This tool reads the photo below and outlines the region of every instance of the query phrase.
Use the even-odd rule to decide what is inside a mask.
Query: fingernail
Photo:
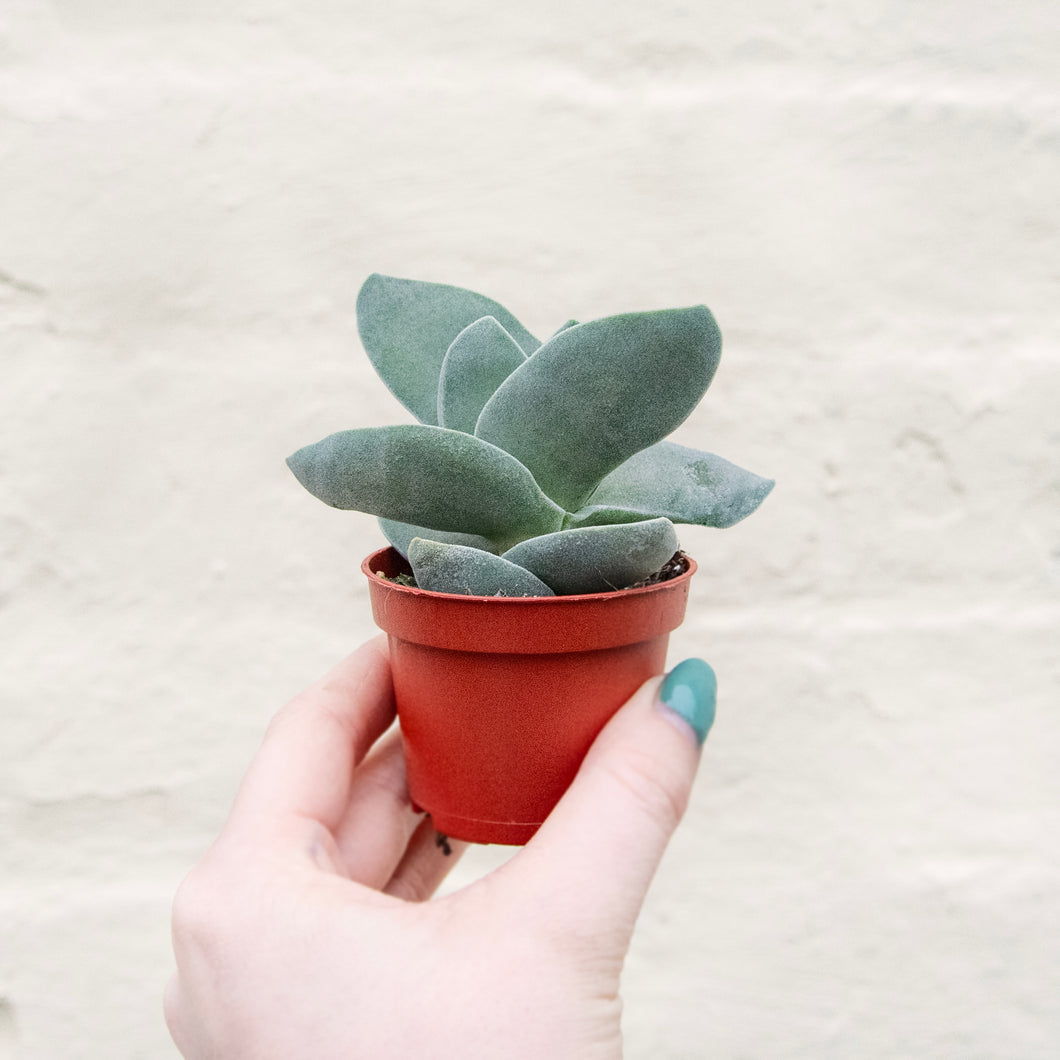
[[[672,669],[663,681],[659,694],[660,702],[686,721],[692,728],[701,746],[715,720],[716,709],[717,679],[713,670],[704,660],[692,658],[682,662]]]

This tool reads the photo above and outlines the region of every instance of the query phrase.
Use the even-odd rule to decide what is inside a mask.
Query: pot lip
[[[417,597],[447,601],[487,603],[502,603],[507,606],[539,605],[543,603],[562,605],[588,601],[604,601],[622,599],[654,593],[666,588],[674,588],[687,582],[697,572],[698,564],[689,554],[682,553],[688,566],[681,574],[648,586],[585,594],[510,597],[502,596],[476,596],[468,594],[443,593],[405,585],[379,577],[372,565],[390,551],[406,562],[396,549],[388,545],[374,551],[362,561],[361,570],[371,584],[377,584],[389,590],[412,598]]]

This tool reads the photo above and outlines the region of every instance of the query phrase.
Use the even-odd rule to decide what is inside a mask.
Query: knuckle
[[[422,896],[418,892],[415,882],[406,877],[400,877],[392,880],[386,888],[388,894],[404,902],[418,902],[422,900]]]
[[[178,887],[172,906],[172,925],[174,941],[178,943],[186,943],[209,933],[212,903],[210,889],[203,879],[203,869],[197,866],[191,870]]]
[[[342,740],[359,749],[360,754],[366,750],[366,720],[341,709],[338,704],[343,701],[340,687],[326,681],[299,694],[285,704],[270,720],[266,728],[263,744],[269,743],[285,734],[287,730],[293,728],[296,732],[303,724],[314,729],[318,728],[335,731]]]
[[[402,805],[409,802],[408,780],[403,757],[399,750],[392,751],[373,760],[371,756],[359,774],[359,781],[368,791],[383,796],[387,801]]]
[[[176,975],[172,975],[166,985],[163,997],[163,1015],[170,1034],[177,1043],[183,1036],[181,995],[179,979]]]
[[[688,791],[657,756],[644,749],[632,748],[609,766],[613,781],[642,813],[666,835],[672,833],[685,813],[689,796]]]
[[[409,903],[420,903],[430,897],[431,889],[429,882],[421,869],[407,867],[400,875],[393,877],[386,891],[392,896]]]
[[[323,689],[325,694],[305,701],[302,705],[303,711],[325,726],[334,728],[353,743],[358,743],[363,735],[364,723],[361,714],[354,715],[340,708],[339,704],[348,700],[348,692],[326,684]]]
[[[300,693],[288,701],[272,716],[267,725],[264,738],[266,742],[281,733],[300,716],[311,708],[313,701],[308,691]]]
[[[215,854],[211,852],[189,872],[179,886],[173,900],[171,922],[173,942],[178,958],[215,953],[223,944],[224,939],[237,921],[229,892],[218,881],[211,865]]]

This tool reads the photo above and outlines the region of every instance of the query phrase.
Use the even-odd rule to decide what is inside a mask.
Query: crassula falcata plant
[[[583,323],[571,320],[542,343],[500,304],[463,288],[373,274],[364,284],[356,301],[359,334],[378,375],[420,423],[342,431],[295,452],[287,462],[306,489],[330,506],[375,514],[388,540],[407,559],[420,589],[480,596],[555,596],[617,590],[642,582],[667,564],[678,550],[675,522],[727,528],[757,509],[774,483],[712,454],[665,440],[695,409],[716,372],[721,350],[720,331],[706,306],[623,314]]]

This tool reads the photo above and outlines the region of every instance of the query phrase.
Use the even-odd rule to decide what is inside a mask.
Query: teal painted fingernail
[[[692,658],[682,662],[672,669],[664,680],[659,693],[660,702],[689,723],[696,735],[698,741],[701,746],[714,722],[716,710],[717,682],[715,672],[704,660]]]

